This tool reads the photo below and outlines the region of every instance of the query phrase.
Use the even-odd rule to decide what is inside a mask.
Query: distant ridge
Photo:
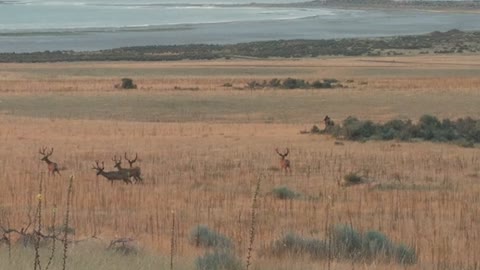
[[[422,35],[418,35],[372,38],[356,38],[313,40],[282,40],[242,43],[230,45],[217,45],[201,44],[183,45],[127,47],[114,49],[89,52],[61,51],[51,51],[28,53],[0,53],[0,62],[49,62],[72,61],[165,61],[188,60],[199,60],[241,58],[298,58],[328,56],[374,56],[397,55],[468,53],[470,54],[480,53],[480,31],[465,32],[457,29],[453,29],[445,32],[437,31]]]

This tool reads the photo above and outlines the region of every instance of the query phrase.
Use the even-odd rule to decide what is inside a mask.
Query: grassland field
[[[39,179],[44,181],[44,223],[49,224],[54,203],[60,213],[64,213],[68,177],[74,174],[74,190],[71,216],[76,240],[95,235],[99,238],[71,246],[68,261],[71,269],[170,269],[172,210],[176,216],[174,259],[174,269],[195,269],[195,259],[206,251],[192,244],[190,238],[191,229],[202,223],[230,238],[234,244],[234,253],[244,262],[249,245],[252,196],[258,179],[262,178],[258,202],[252,269],[477,269],[479,264],[480,234],[480,153],[478,148],[462,148],[455,145],[425,142],[346,142],[339,146],[331,136],[303,135],[298,132],[315,124],[323,127],[322,120],[327,113],[336,123],[350,115],[381,122],[396,118],[418,119],[422,114],[432,114],[441,118],[480,117],[480,55],[406,57],[358,57],[275,60],[230,60],[162,62],[125,62],[18,64],[3,64],[0,69],[0,225],[18,228],[26,225],[35,205]],[[374,230],[383,232],[393,241],[411,246],[417,251],[418,261],[414,266],[380,262],[356,263],[346,260],[317,260],[304,256],[289,255],[279,258],[267,253],[271,244],[289,231],[307,237],[324,239],[329,227],[347,223],[362,232]],[[109,183],[91,170],[95,160],[105,161],[106,170],[114,170],[111,157],[125,153],[138,153],[144,184]],[[284,79],[288,77],[310,80],[337,78],[345,88],[314,90],[247,89],[246,84],[252,80]],[[33,250],[15,245],[9,257],[6,245],[0,245],[0,269],[33,269]],[[119,237],[132,237],[143,252],[135,256],[123,256],[104,251],[106,242]],[[52,159],[66,169],[61,171],[61,176],[49,176],[37,150],[43,146],[55,147]],[[367,186],[341,187],[337,183],[350,172],[360,172],[376,183],[378,188]],[[287,176],[278,170],[279,160],[275,149],[289,147],[293,173]],[[302,196],[290,200],[280,200],[271,191],[284,185]],[[124,77],[131,77],[138,86],[136,90],[120,90],[113,87]],[[60,248],[51,269],[61,269]]]

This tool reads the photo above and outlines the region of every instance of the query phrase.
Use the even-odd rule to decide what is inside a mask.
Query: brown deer
[[[45,161],[47,164],[48,172],[49,176],[51,173],[54,177],[56,173],[60,175],[61,175],[59,169],[58,164],[49,160],[49,158],[53,153],[54,149],[52,148],[51,147],[51,151],[47,153],[47,147],[44,147],[39,149],[39,153],[44,156],[39,160]]]
[[[141,171],[140,167],[133,167],[133,164],[137,161],[138,157],[136,153],[135,159],[131,160],[127,158],[127,153],[125,153],[125,159],[129,162],[130,166],[130,168],[124,168],[121,166],[122,160],[121,156],[118,160],[115,155],[112,160],[115,163],[114,168],[118,168],[118,171],[122,171],[126,172],[132,177],[136,180],[134,182],[143,181],[142,177],[141,176]]]
[[[102,167],[100,167],[99,163],[100,162],[96,161],[96,166],[92,166],[94,167],[91,169],[97,170],[97,176],[101,175],[109,180],[113,186],[113,181],[118,180],[122,180],[127,184],[131,184],[130,176],[128,172],[122,171],[113,171],[105,172],[104,169],[104,163],[102,160]]]
[[[331,120],[331,119],[327,114],[324,119],[324,122],[325,126],[324,131],[327,131],[331,129],[335,125],[333,120]]]
[[[291,167],[290,160],[286,159],[286,157],[289,153],[289,149],[287,147],[285,153],[280,153],[277,147],[276,149],[275,148],[276,152],[281,158],[280,161],[280,166],[281,170],[284,170],[286,174],[287,173],[289,172],[291,175]]]

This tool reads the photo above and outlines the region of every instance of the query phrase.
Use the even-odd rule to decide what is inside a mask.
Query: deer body
[[[118,180],[122,180],[127,184],[128,184],[132,183],[130,179],[130,175],[126,172],[118,171],[112,171],[106,172],[102,171],[96,175],[101,175],[106,178],[113,183],[113,181]]]
[[[53,153],[53,147],[49,153],[46,153],[46,149],[47,149],[46,147],[41,149],[40,148],[39,153],[44,156],[40,159],[48,164],[47,165],[49,176],[51,173],[54,177],[56,173],[60,175],[58,164],[49,160],[49,158]]]
[[[128,172],[122,171],[111,171],[105,172],[104,169],[104,164],[102,161],[102,167],[99,166],[98,161],[96,161],[96,167],[93,167],[93,169],[97,170],[97,176],[101,175],[109,180],[113,185],[113,181],[118,180],[122,180],[127,184],[131,184],[130,176]]]
[[[291,173],[291,167],[290,160],[286,159],[286,157],[289,153],[289,149],[287,148],[285,153],[281,153],[277,150],[279,149],[275,149],[277,153],[281,158],[280,159],[280,166],[281,170],[285,171],[285,173]]]
[[[327,114],[324,119],[325,126],[324,130],[326,131],[333,127],[335,125],[333,120],[331,120],[331,119]]]
[[[141,171],[140,167],[133,167],[133,165],[136,161],[138,157],[138,155],[136,155],[135,159],[131,160],[127,158],[127,154],[125,152],[125,157],[128,162],[129,162],[130,166],[130,168],[123,168],[121,165],[122,160],[121,158],[117,160],[116,156],[112,159],[115,163],[114,167],[120,172],[128,173],[129,176],[134,178],[136,182],[139,181],[143,181],[142,177],[141,176]]]

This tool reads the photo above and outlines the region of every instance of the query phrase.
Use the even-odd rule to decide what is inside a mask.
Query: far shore
[[[346,9],[369,10],[414,10],[430,12],[461,13],[480,14],[480,2],[457,2],[453,1],[437,2],[417,1],[413,2],[400,2],[386,1],[380,2],[368,0],[361,0],[354,2],[340,0],[338,1],[329,1],[315,0],[313,1],[308,1],[296,3],[272,4],[265,4],[253,2],[249,4],[241,4],[235,5],[221,4],[215,6],[228,7],[234,6],[257,7],[287,7],[310,8],[327,8]]]

